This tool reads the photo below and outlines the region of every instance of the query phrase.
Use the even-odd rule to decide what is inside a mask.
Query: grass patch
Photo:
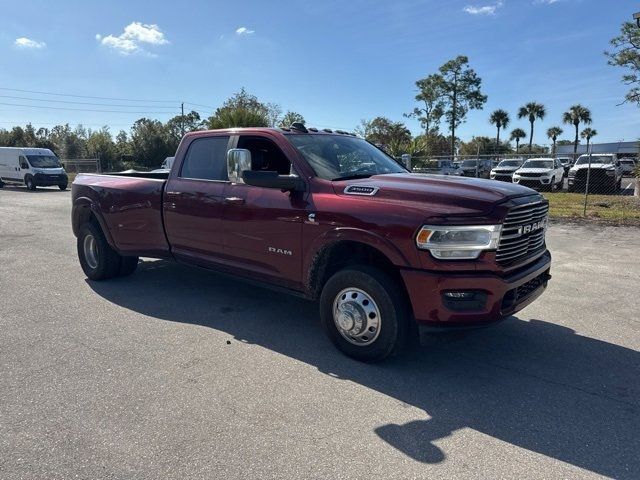
[[[551,218],[560,219],[573,219],[577,220],[585,218],[589,220],[600,221],[604,223],[623,225],[640,225],[640,198],[632,196],[594,195],[589,195],[587,203],[586,216],[584,218],[584,194],[578,193],[557,192],[553,193],[546,192],[542,194],[549,200]]]

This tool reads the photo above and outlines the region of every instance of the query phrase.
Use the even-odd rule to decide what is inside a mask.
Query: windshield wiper
[[[372,176],[374,174],[353,174],[355,175],[350,175],[339,177],[337,177],[330,180],[332,181],[350,180],[357,179],[368,178]]]

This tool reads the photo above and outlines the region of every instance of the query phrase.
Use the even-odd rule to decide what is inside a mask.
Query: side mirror
[[[258,171],[244,170],[242,173],[242,178],[246,184],[259,187],[279,189],[283,191],[304,191],[306,188],[305,182],[297,176],[285,175],[280,175],[275,171]]]
[[[251,169],[251,152],[246,149],[230,149],[227,153],[227,171],[229,180],[234,183],[243,183],[243,172]]]

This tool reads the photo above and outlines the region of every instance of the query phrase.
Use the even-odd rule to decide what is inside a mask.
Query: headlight
[[[605,173],[610,176],[615,176],[616,173],[615,170],[605,170]]]
[[[421,228],[416,237],[416,243],[419,249],[429,250],[436,259],[476,259],[483,250],[492,250],[497,249],[501,231],[501,225],[467,226],[442,226],[426,225]]]

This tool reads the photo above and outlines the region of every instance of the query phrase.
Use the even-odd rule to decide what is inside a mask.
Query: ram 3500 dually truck
[[[401,349],[408,335],[443,329],[487,325],[514,313],[535,300],[548,285],[551,257],[545,243],[548,203],[542,196],[527,187],[482,179],[413,174],[369,142],[342,131],[321,131],[296,124],[284,129],[253,128],[192,132],[183,137],[169,173],[79,174],[72,186],[72,221],[80,263],[89,280],[102,280],[134,272],[140,256],[168,259],[212,269],[319,301],[320,318],[330,339],[343,352],[362,361],[378,361]]]

